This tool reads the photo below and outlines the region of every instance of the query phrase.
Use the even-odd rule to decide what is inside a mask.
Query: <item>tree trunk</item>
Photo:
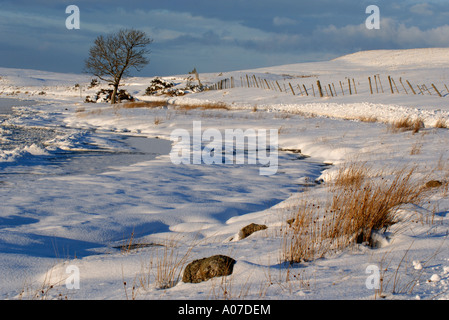
[[[116,100],[118,89],[118,84],[114,84],[113,87],[113,92],[111,98],[111,104],[116,104],[117,101]]]

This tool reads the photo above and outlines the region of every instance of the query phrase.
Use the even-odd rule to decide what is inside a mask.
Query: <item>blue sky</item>
[[[125,28],[135,28],[146,32],[154,41],[151,45],[150,64],[137,75],[146,76],[184,74],[195,68],[200,72],[218,72],[311,61],[327,60],[346,54],[362,50],[419,48],[426,47],[449,47],[449,1],[438,1],[334,0],[313,1],[293,0],[248,0],[244,1],[230,0],[218,1],[154,0],[118,1],[114,0],[80,1],[20,0],[0,0],[0,67],[27,68],[63,72],[81,73],[90,47],[97,36]],[[79,6],[81,29],[69,31],[64,24],[69,14],[65,13],[66,6],[73,4]],[[367,5],[377,5],[380,9],[380,30],[368,30],[364,24],[369,15],[365,12]]]

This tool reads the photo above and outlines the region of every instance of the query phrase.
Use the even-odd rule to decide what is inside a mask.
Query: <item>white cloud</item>
[[[188,12],[180,12],[160,9],[156,10],[127,10],[118,8],[115,14],[119,15],[121,23],[125,23],[129,22],[133,27],[140,29],[146,32],[159,44],[179,44],[184,45],[190,41],[207,45],[209,40],[211,46],[218,43],[229,44],[234,44],[238,42],[254,40],[259,41],[272,37],[273,33],[246,26],[242,22],[202,16],[193,14]]]
[[[376,49],[399,48],[434,47],[449,47],[449,25],[444,25],[428,29],[421,29],[416,26],[407,26],[392,19],[388,18],[383,18],[381,22],[379,30],[368,30],[364,24],[356,25],[348,25],[341,27],[336,27],[332,25],[315,30],[313,34],[313,38],[321,40],[317,42],[310,39],[310,46],[316,49],[324,47],[330,50],[333,47],[340,50],[345,48],[350,51],[354,48],[360,48],[364,50],[369,47],[373,47]]]
[[[421,3],[415,5],[410,8],[410,12],[421,15],[425,15],[428,16],[433,15],[433,11],[431,10],[431,6],[427,3]]]
[[[290,26],[298,24],[296,20],[285,17],[274,17],[273,20],[273,25],[276,26]]]

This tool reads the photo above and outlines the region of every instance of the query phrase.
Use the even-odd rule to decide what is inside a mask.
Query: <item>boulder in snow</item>
[[[206,281],[214,277],[218,277],[225,276],[232,274],[234,265],[236,261],[232,258],[222,255],[215,255],[210,257],[196,260],[187,265],[184,271],[182,281],[186,283],[199,283],[203,281]]]

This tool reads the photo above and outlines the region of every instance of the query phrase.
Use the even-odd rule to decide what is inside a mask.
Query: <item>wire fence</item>
[[[222,90],[236,88],[256,88],[281,92],[298,96],[329,97],[335,97],[349,95],[356,95],[362,93],[369,93],[370,95],[383,94],[391,94],[436,95],[440,97],[444,97],[449,95],[449,87],[445,84],[439,84],[439,89],[435,83],[425,84],[412,84],[408,79],[399,78],[397,84],[393,77],[389,75],[382,78],[379,74],[367,77],[367,81],[356,80],[353,78],[347,77],[343,80],[331,82],[322,82],[318,79],[313,82],[297,81],[300,79],[279,80],[275,80],[254,75],[245,74],[237,79],[233,77],[221,79],[213,84],[208,86],[208,90]],[[311,77],[301,77],[310,79]]]

